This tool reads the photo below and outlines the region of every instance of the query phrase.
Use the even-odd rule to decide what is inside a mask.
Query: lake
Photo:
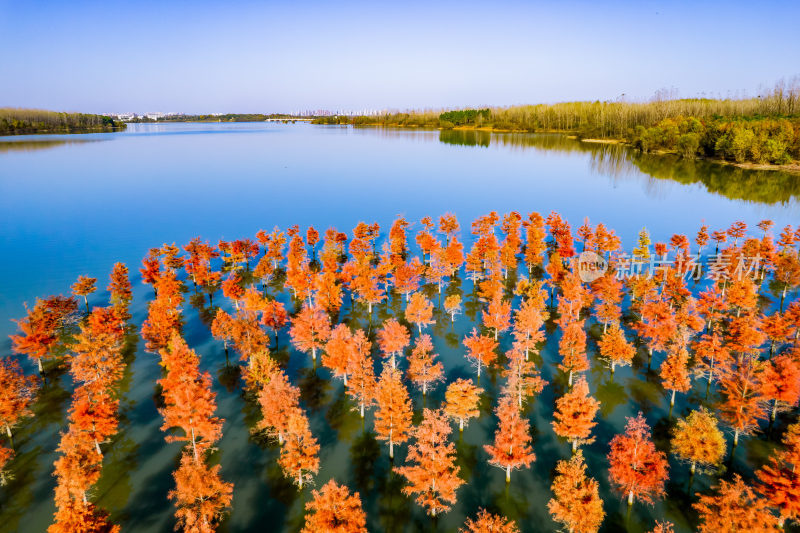
[[[14,323],[37,296],[66,293],[79,274],[98,277],[101,290],[90,297],[90,304],[105,305],[108,274],[114,261],[128,264],[134,285],[133,322],[141,326],[153,289],[142,284],[137,270],[148,249],[167,243],[182,245],[198,235],[213,242],[254,236],[259,229],[314,225],[321,232],[332,225],[348,234],[359,221],[380,223],[384,233],[398,213],[413,221],[411,236],[419,229],[421,217],[456,213],[468,247],[470,222],[488,212],[559,212],[577,229],[586,217],[616,230],[628,251],[644,226],[655,241],[667,241],[675,232],[693,237],[703,223],[720,230],[741,219],[752,228],[762,219],[772,219],[778,228],[800,222],[800,176],[780,172],[745,170],[730,165],[638,153],[623,146],[585,143],[558,135],[399,130],[268,123],[132,123],[125,132],[79,135],[0,137],[0,355],[9,355]],[[460,436],[454,432],[464,484],[453,509],[434,523],[400,490],[403,481],[391,475],[387,447],[371,436],[372,415],[363,423],[350,407],[340,383],[324,369],[312,369],[307,356],[290,349],[285,329],[278,340],[322,448],[318,488],[332,477],[362,494],[370,531],[455,531],[482,506],[507,514],[526,532],[555,531],[546,508],[555,461],[569,457],[569,448],[550,429],[554,401],[565,389],[565,380],[556,369],[557,337],[550,334],[542,352],[542,376],[550,383],[525,411],[534,425],[536,461],[530,469],[515,472],[508,487],[500,470],[487,465],[482,445],[490,441],[496,423],[489,404]],[[255,407],[243,399],[234,360],[227,366],[221,343],[213,340],[199,310],[186,302],[184,336],[215,379],[219,415],[226,420],[217,454],[225,481],[234,482],[233,510],[219,531],[298,531],[310,491],[300,493],[283,478],[276,462],[278,451],[251,438],[249,430],[260,417]],[[157,407],[158,357],[144,352],[141,340],[122,385],[120,432],[107,449],[103,475],[91,496],[124,531],[171,532],[174,508],[167,499],[180,445],[165,443]],[[701,384],[679,400],[670,419],[667,400],[656,371],[647,371],[647,361],[638,359],[633,368],[620,369],[613,378],[595,362],[588,375],[591,391],[602,402],[596,442],[583,448],[591,474],[599,481],[607,515],[602,531],[647,531],[655,518],[672,520],[680,532],[690,530],[688,467],[671,458],[668,498],[652,507],[636,504],[628,517],[626,505],[609,491],[606,456],[609,438],[623,429],[626,417],[644,411],[659,446],[665,449],[675,417],[698,405],[706,392]],[[52,464],[70,400],[71,382],[68,374],[50,380],[35,408],[37,416],[16,430],[14,479],[0,490],[0,531],[44,532],[54,516]],[[471,375],[459,341],[475,324],[467,312],[452,326],[443,318],[433,327],[434,343],[450,380]],[[772,435],[743,438],[727,468],[749,477],[773,447],[788,419],[779,418]],[[372,328],[388,316],[403,316],[400,299],[379,306],[371,320],[358,310],[344,309],[344,318]],[[441,385],[424,399],[416,390],[412,394],[415,409],[438,405],[445,393]],[[481,385],[496,400],[500,377],[483,375]],[[691,490],[703,490],[714,483],[714,475],[696,475]],[[402,445],[394,463],[401,464],[408,446]],[[510,348],[510,335],[503,336],[501,350]],[[473,288],[467,280],[461,288],[467,296]]]

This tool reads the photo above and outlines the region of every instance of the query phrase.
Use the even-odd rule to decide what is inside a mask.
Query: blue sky
[[[528,2],[291,2],[281,3],[220,1],[164,2],[0,1],[0,105],[92,112],[157,111],[208,112],[273,112],[312,109],[409,109],[530,103],[619,98],[646,99],[660,88],[675,87],[681,96],[757,94],[760,86],[800,74],[800,40],[797,36],[800,2],[555,2],[551,4]]]

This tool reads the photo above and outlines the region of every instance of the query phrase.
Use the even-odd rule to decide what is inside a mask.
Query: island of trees
[[[779,82],[762,96],[742,99],[681,99],[672,97],[670,92],[661,91],[649,102],[610,101],[573,102],[437,112],[428,111],[383,114],[379,116],[342,116],[320,117],[314,121],[319,124],[341,124],[431,128],[471,128],[520,132],[563,132],[585,139],[622,141],[646,152],[671,152],[686,157],[705,157],[734,162],[786,166],[792,169],[800,159],[800,77],[788,82]]]
[[[359,223],[351,233],[294,226],[214,245],[197,237],[182,247],[170,243],[150,250],[142,262],[141,281],[154,289],[141,327],[131,324],[132,287],[127,266],[117,262],[111,271],[106,296],[96,299],[97,279],[81,276],[72,287],[72,295],[44,297],[28,309],[12,339],[15,353],[27,356],[44,377],[65,366],[71,379],[71,404],[53,465],[55,513],[49,532],[118,531],[92,490],[104,474],[103,460],[120,425],[120,380],[129,361],[124,354],[131,338],[140,335],[161,376],[153,384],[165,443],[177,443],[172,490],[163,495],[174,503],[177,530],[213,532],[231,507],[235,485],[223,478],[216,449],[224,432],[209,371],[201,371],[201,356],[186,343],[184,305],[187,294],[221,348],[239,355],[241,398],[259,416],[250,421],[253,438],[263,438],[276,453],[277,469],[300,491],[310,491],[303,532],[342,531],[365,532],[367,519],[359,492],[320,474],[320,428],[310,425],[308,400],[278,353],[278,334],[289,335],[294,360],[303,360],[315,376],[312,387],[338,387],[350,408],[341,410],[370,427],[405,495],[434,519],[451,510],[468,482],[455,458],[465,426],[482,418],[494,428],[488,440],[469,452],[509,482],[537,462],[537,437],[553,428],[560,458],[547,466],[552,498],[538,502],[564,531],[594,533],[603,525],[608,504],[600,498],[598,478],[606,480],[617,500],[628,506],[651,504],[674,492],[687,507],[692,525],[702,532],[773,532],[800,520],[800,302],[790,298],[800,284],[799,229],[762,220],[754,229],[739,221],[724,229],[701,226],[695,235],[676,234],[654,244],[644,228],[630,254],[611,228],[585,220],[575,231],[560,214],[490,213],[471,222],[471,248],[461,242],[459,220],[452,214],[421,219],[416,235],[410,235],[411,222],[399,216],[383,236],[379,224]],[[654,437],[653,411],[631,413],[622,430],[598,443],[602,406],[593,376],[646,365],[648,371],[625,380],[656,382],[661,394],[651,400],[669,408],[669,418]],[[16,467],[13,432],[29,418],[41,383],[36,371],[25,373],[15,356],[0,360],[0,425],[7,436],[0,447],[0,481],[12,478]],[[439,327],[449,328],[462,311],[475,323],[470,333],[454,341],[475,374],[449,380],[429,334]],[[768,457],[745,474],[722,467],[741,441],[765,433],[775,442]],[[495,509],[475,509],[461,532],[516,532],[519,527]],[[579,250],[601,255],[611,266],[590,280],[583,279],[577,258]],[[711,479],[711,488],[695,490],[667,482],[677,469]],[[552,338],[559,352],[548,383],[539,350]],[[603,462],[583,460],[588,445],[602,448]],[[550,386],[557,392],[551,405],[541,405],[541,392]],[[658,521],[648,526],[661,533],[674,531],[671,523]],[[447,390],[441,403],[426,398],[437,386]],[[534,429],[534,410],[551,419]],[[651,267],[647,272],[631,268],[634,261]],[[687,406],[672,415],[677,398]],[[758,257],[757,268],[742,262]],[[472,286],[466,299],[461,285]]]
[[[31,109],[7,108],[0,108],[0,135],[39,134],[55,134],[105,132],[124,130],[126,127],[125,123],[108,116],[92,114],[59,112]]]

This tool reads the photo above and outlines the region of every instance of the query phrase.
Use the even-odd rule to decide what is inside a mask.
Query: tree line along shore
[[[800,170],[800,77],[790,82],[780,82],[766,94],[755,98],[733,99],[678,99],[663,91],[648,102],[611,101],[577,102],[444,111],[415,111],[391,113],[375,116],[334,116],[317,118],[314,123],[450,129],[480,129],[511,132],[561,132],[574,135],[581,139],[624,142],[644,152],[663,152],[676,153],[684,157],[706,157],[742,164],[754,164]]]
[[[109,116],[93,114],[58,112],[42,110],[11,108],[0,108],[0,135],[36,134],[49,133],[84,133],[123,130],[127,127],[125,123]]]

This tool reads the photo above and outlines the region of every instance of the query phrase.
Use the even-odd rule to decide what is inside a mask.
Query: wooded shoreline
[[[124,122],[105,115],[57,112],[41,110],[10,108],[0,108],[0,135],[60,134],[108,132],[125,130],[127,126]]]

